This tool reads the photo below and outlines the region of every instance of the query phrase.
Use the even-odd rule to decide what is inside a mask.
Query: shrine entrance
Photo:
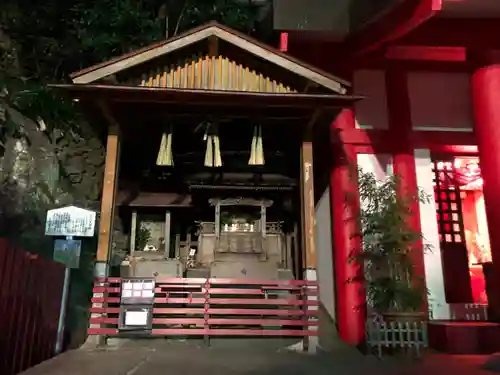
[[[359,98],[347,95],[348,83],[312,67],[259,42],[220,25],[212,23],[155,45],[73,74],[74,85],[54,85],[77,99],[91,120],[103,124],[108,128],[105,174],[100,218],[97,274],[106,279],[111,262],[120,251],[121,277],[153,277],[166,297],[154,296],[155,306],[168,300],[168,280],[207,280],[198,293],[208,293],[213,283],[221,293],[221,277],[230,285],[250,283],[255,293],[267,298],[271,289],[293,294],[296,288],[302,302],[292,301],[290,306],[303,307],[318,305],[317,294],[312,303],[299,285],[302,281],[316,283],[316,262],[313,151],[314,136],[325,133],[342,107],[349,106]],[[95,317],[91,334],[110,334],[116,331],[102,328],[100,317]],[[117,248],[116,236],[119,231],[126,238],[121,249]],[[214,332],[205,315],[204,333],[211,336]],[[94,295],[94,303],[108,298]],[[158,328],[155,334],[166,334],[165,328]],[[94,313],[103,309],[94,304]],[[259,298],[254,307],[264,303]],[[294,316],[293,310],[283,312]],[[243,303],[231,300],[236,305]]]

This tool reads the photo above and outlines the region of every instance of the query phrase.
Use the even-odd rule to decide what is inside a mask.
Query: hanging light
[[[167,132],[162,134],[161,142],[160,147],[157,158],[156,164],[159,166],[172,166],[174,165],[172,149],[172,134],[173,132],[172,125],[170,124]]]
[[[220,142],[217,129],[215,125],[209,123],[206,127],[203,139],[206,141],[206,149],[204,165],[207,167],[221,167],[222,165],[221,155],[220,148]]]
[[[254,126],[254,130],[251,147],[250,156],[248,164],[251,165],[264,165],[265,163],[263,147],[262,132],[262,127],[263,126],[259,125]]]

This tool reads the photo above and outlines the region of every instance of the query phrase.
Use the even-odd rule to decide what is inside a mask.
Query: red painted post
[[[333,253],[335,277],[337,325],[340,337],[349,344],[354,345],[363,344],[365,337],[366,299],[363,283],[363,271],[358,263],[350,261],[351,257],[361,250],[359,236],[356,235],[359,231],[356,219],[359,213],[360,207],[357,174],[357,157],[353,146],[337,144],[330,174],[330,185]],[[339,115],[332,127],[332,132],[353,128],[355,123],[353,109],[345,109]]]
[[[205,344],[208,345],[210,344],[210,337],[208,333],[208,332],[210,328],[209,322],[210,314],[209,316],[210,302],[209,300],[210,296],[210,285],[211,287],[210,279],[207,278],[206,282],[204,284],[205,291],[204,292],[204,332],[205,330],[204,338]]]
[[[288,33],[286,32],[281,32],[280,35],[280,43],[279,50],[282,52],[287,52],[288,50]]]
[[[4,370],[6,374],[12,374],[12,361],[15,344],[15,339],[17,335],[17,331],[19,302],[19,288],[23,275],[24,258],[22,252],[15,249],[9,248],[12,257],[11,270],[10,276],[6,288],[7,294],[4,319],[7,325],[5,335],[5,339],[8,345],[3,354],[4,356],[3,360]]]
[[[412,128],[411,110],[409,93],[407,72],[394,66],[388,68],[385,81],[386,85],[389,128],[399,143],[399,149],[393,154],[393,165],[395,175],[399,177],[400,184],[398,193],[400,197],[408,197],[412,196],[417,198],[418,194],[418,187],[414,152],[414,148],[411,140]],[[425,273],[424,252],[422,240],[413,245],[411,256],[416,276],[420,277],[425,281]],[[421,232],[421,228],[420,209],[418,199],[414,199],[411,203],[409,208],[411,212],[408,225],[416,232]],[[428,313],[428,303],[426,300],[422,307],[424,313]]]
[[[500,59],[486,56],[473,74],[471,83],[472,89],[472,98],[475,122],[475,132],[477,137],[482,176],[484,182],[483,189],[488,226],[493,267],[493,277],[495,281],[491,286],[500,285],[500,232],[498,228],[500,221],[500,155],[498,151],[500,146]],[[497,306],[493,309],[500,317],[500,293],[498,289],[489,296],[491,305]]]
[[[0,319],[0,373],[6,373],[4,362],[4,357],[6,354],[9,343],[6,337],[8,327],[7,316],[8,302],[7,298],[8,294],[9,280],[11,272],[11,268],[12,260],[9,251],[7,242],[2,239],[0,243],[0,315],[3,319]]]
[[[13,374],[20,372],[27,343],[26,337],[29,319],[29,299],[31,295],[32,279],[33,279],[32,268],[33,260],[30,254],[20,250],[14,250],[22,253],[20,258],[22,259],[21,266],[21,272],[16,283],[16,298],[18,301],[17,307],[15,311],[14,329],[15,334],[11,339],[12,347],[11,370]]]

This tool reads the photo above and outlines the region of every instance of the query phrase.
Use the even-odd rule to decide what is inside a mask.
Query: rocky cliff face
[[[51,123],[40,114],[34,113],[26,114],[13,99],[17,93],[8,80],[13,79],[22,83],[25,79],[18,63],[16,47],[2,30],[0,24],[0,237],[6,237],[23,249],[52,258],[53,244],[52,239],[44,235],[45,216],[48,209],[72,204],[98,210],[101,190],[105,152],[103,146],[90,127],[84,121],[74,120],[70,127],[63,123]],[[72,273],[70,300],[66,322],[73,347],[83,343],[86,332],[89,295],[91,291],[96,243],[95,239],[84,242],[79,269]]]
[[[24,81],[23,73],[19,67],[16,46],[0,27],[0,179],[2,206],[0,213],[4,218],[4,223],[9,221],[9,216],[35,215],[39,224],[43,224],[46,210],[59,206],[72,204],[97,208],[100,197],[105,152],[103,146],[90,127],[83,121],[75,123],[70,127],[65,124],[52,123],[48,125],[41,116],[31,113],[29,117],[18,108],[14,99],[19,94],[13,86],[8,84],[13,80]],[[11,229],[6,233],[19,232],[31,229],[40,231],[30,224],[28,228]]]

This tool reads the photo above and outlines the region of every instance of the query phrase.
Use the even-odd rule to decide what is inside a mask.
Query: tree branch
[[[183,7],[181,10],[181,11],[177,20],[176,26],[174,30],[174,32],[172,36],[176,36],[179,30],[180,25],[183,18],[189,2],[189,0],[185,0]]]

